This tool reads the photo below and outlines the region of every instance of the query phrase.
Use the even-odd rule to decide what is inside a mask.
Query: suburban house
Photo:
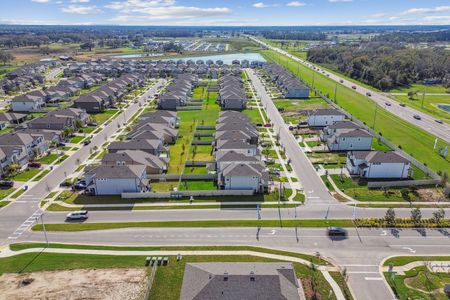
[[[12,125],[14,125],[22,123],[27,119],[27,115],[26,114],[14,113],[2,112],[4,113],[0,113],[0,129],[3,129]]]
[[[47,115],[54,116],[64,116],[72,118],[72,119],[80,121],[82,125],[85,125],[88,121],[90,116],[89,115],[86,111],[87,110],[76,108],[66,108],[64,109],[60,109],[48,112]]]
[[[251,156],[259,156],[259,151],[257,145],[253,144],[240,140],[216,140],[215,151],[217,152],[230,151],[234,151],[238,153],[240,153]]]
[[[132,131],[128,135],[128,139],[138,138],[138,135],[143,133],[147,131],[153,132],[157,136],[162,135],[164,143],[171,144],[175,143],[178,136],[178,130],[167,126],[162,124],[146,123],[141,121],[132,127]]]
[[[23,168],[29,162],[29,158],[26,150],[24,146],[16,146],[2,145],[0,148],[0,171],[3,175],[6,171],[8,166],[12,164],[16,164],[19,168]]]
[[[146,167],[146,174],[159,174],[164,173],[167,169],[167,161],[154,155],[138,150],[126,150],[124,151],[119,151],[115,153],[109,153],[105,154],[101,160],[101,165],[118,165],[116,166],[125,165],[142,165]]]
[[[392,151],[350,151],[347,155],[347,159],[346,166],[350,174],[364,178],[383,178],[404,179],[409,177],[409,170],[411,166],[411,162],[396,152]]]
[[[339,151],[362,150],[371,150],[372,142],[372,136],[366,131],[362,129],[356,124],[352,122],[348,121],[340,121],[326,127],[322,131],[320,135],[321,140],[326,142],[328,147],[330,151]]]
[[[254,164],[260,164],[261,162],[258,158],[254,156],[250,156],[240,153],[230,150],[232,151],[217,152],[214,154],[215,160],[215,165],[217,172],[220,172],[224,167],[226,165],[233,162],[239,163]]]
[[[129,140],[121,142],[112,142],[108,147],[109,153],[115,153],[119,151],[128,150],[140,150],[147,153],[157,156],[163,155],[163,153],[168,154],[168,149],[161,140],[148,140],[132,139],[134,140]]]
[[[148,190],[148,183],[146,171],[146,167],[143,165],[100,165],[98,166],[88,167],[84,175],[87,187],[86,190],[93,195],[119,195],[128,192],[143,192]]]
[[[161,110],[160,110],[153,112],[145,113],[140,116],[140,119],[142,123],[150,123],[166,125],[171,128],[178,128],[179,124],[179,118],[177,117],[177,113],[173,111]]]
[[[15,132],[11,133],[7,133],[0,136],[0,147],[7,146],[11,146],[24,147],[24,148],[29,159],[33,158],[36,156],[43,154],[48,151],[48,144],[45,140],[43,136],[35,135],[36,136],[26,133],[22,133]]]
[[[158,101],[158,108],[165,110],[175,110],[181,106],[185,106],[187,102],[190,98],[192,94],[192,89],[197,85],[198,81],[198,76],[191,74],[176,74],[172,82],[167,88],[165,93],[159,96]]]
[[[219,189],[230,190],[252,190],[256,193],[262,193],[266,192],[268,188],[269,176],[263,163],[251,163],[231,162],[223,165],[220,171],[220,175],[218,178],[218,183]]]
[[[232,74],[228,74],[223,76],[218,80],[220,88],[217,100],[221,106],[225,110],[242,110],[246,108],[247,98],[242,79],[240,76],[236,76]]]
[[[51,143],[54,142],[56,143],[61,142],[64,140],[62,131],[60,130],[40,129],[36,129],[24,128],[26,129],[21,129],[16,131],[16,133],[23,133],[28,134],[32,136],[42,136],[47,143]]]
[[[290,72],[281,66],[277,64],[272,63],[270,64],[265,64],[264,68],[270,77],[272,81],[276,83],[283,94],[284,98],[291,99],[304,99],[309,98],[309,88],[294,75]]]
[[[33,129],[43,129],[58,130],[62,130],[65,128],[75,128],[75,121],[73,118],[66,116],[52,115],[48,115],[48,114],[42,117],[36,118],[27,123],[28,128]]]
[[[206,263],[186,263],[183,280],[181,289],[180,300],[216,300],[231,299],[292,300],[300,300],[299,287],[299,281],[296,276],[292,263],[276,262],[265,263],[245,262],[232,263],[226,262],[210,262]]]
[[[325,109],[317,109],[311,112],[308,117],[308,126],[313,127],[323,127],[331,125],[337,122],[343,121],[345,118],[345,114],[336,109],[332,109],[329,108]]]
[[[11,101],[11,110],[15,112],[29,112],[41,110],[45,105],[45,96],[35,96],[27,94],[23,95],[21,95],[14,97]]]

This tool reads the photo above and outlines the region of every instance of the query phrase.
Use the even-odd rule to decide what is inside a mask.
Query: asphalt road
[[[346,268],[349,278],[349,284],[357,299],[372,300],[379,300],[394,299],[393,295],[382,279],[379,269],[379,265],[385,257],[396,255],[447,255],[450,251],[450,235],[447,231],[431,230],[418,231],[414,230],[402,230],[395,232],[373,229],[350,229],[348,238],[340,240],[331,240],[326,234],[326,229],[300,228],[189,228],[132,228],[116,230],[81,232],[52,232],[48,233],[49,242],[113,245],[201,245],[242,245],[259,246],[313,254],[317,251],[323,256],[330,259],[342,268]],[[44,242],[45,238],[42,232],[25,232],[18,241],[31,241]]]
[[[75,171],[79,164],[79,162],[83,162],[87,160],[95,146],[99,147],[120,129],[123,123],[129,120],[138,110],[142,104],[160,88],[164,84],[164,80],[159,80],[156,84],[143,95],[139,99],[138,103],[133,103],[124,111],[112,121],[108,124],[97,134],[91,140],[91,145],[82,147],[62,163],[56,167],[47,175],[35,185],[23,194],[16,200],[7,206],[0,210],[0,243],[8,238],[13,239],[17,238],[22,233],[35,221],[35,217],[43,213],[39,207],[39,201],[45,197],[48,193],[56,187]]]
[[[308,203],[307,205],[322,203],[327,203],[331,204],[336,202],[322,181],[317,175],[316,171],[304,152],[300,148],[297,141],[288,128],[273,102],[267,93],[261,81],[252,69],[247,69],[247,72],[257,95],[261,100],[262,105],[264,106],[268,117],[273,125],[274,132],[279,135],[281,144],[285,149],[286,155],[291,159],[290,163],[301,184],[305,188],[304,192]]]
[[[398,102],[380,93],[370,90],[359,84],[349,81],[342,77],[316,67],[315,71],[312,64],[295,56],[292,55],[285,51],[267,44],[251,36],[250,38],[268,48],[284,55],[300,63],[314,71],[320,72],[336,82],[339,91],[339,86],[344,86],[350,88],[355,87],[355,91],[367,97],[367,93],[371,94],[370,98],[379,106],[402,119],[448,142],[450,142],[450,124],[445,123],[441,124],[436,122],[436,118],[425,113],[419,111],[411,107],[401,107]],[[418,121],[413,115],[418,115],[422,118]]]

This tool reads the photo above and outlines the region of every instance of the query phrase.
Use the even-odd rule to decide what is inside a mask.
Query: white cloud
[[[31,2],[40,3],[48,3],[51,1],[49,0],[31,0]]]
[[[91,1],[89,0],[70,0],[70,3],[88,3]]]
[[[88,6],[72,5],[67,6],[69,7],[64,7],[63,6],[62,11],[66,13],[80,14],[84,15],[87,14],[100,13],[101,11],[100,9],[95,6]]]
[[[253,7],[258,8],[266,8],[270,6],[262,2],[257,2],[259,3],[255,3],[254,2]]]
[[[419,14],[436,13],[445,12],[450,11],[450,6],[436,6],[438,7],[426,8],[412,8],[402,12],[401,15],[415,14]]]
[[[327,0],[332,3],[345,2],[351,2],[354,0]]]
[[[293,1],[286,4],[286,5],[290,7],[300,7],[305,6],[305,3],[298,1]]]
[[[120,11],[125,13],[134,12],[138,12],[142,9],[145,9],[157,7],[162,7],[173,6],[177,3],[173,0],[152,0],[148,1],[142,0],[129,0],[125,1],[114,1],[104,6],[107,8]]]
[[[425,16],[422,20],[426,23],[439,24],[448,25],[446,24],[450,23],[450,15],[444,15],[442,16]]]

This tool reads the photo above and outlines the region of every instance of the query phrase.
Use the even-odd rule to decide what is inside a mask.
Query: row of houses
[[[275,82],[283,94],[283,97],[289,99],[302,99],[309,98],[309,88],[294,75],[290,72],[281,66],[272,62],[271,64],[265,64],[263,68],[271,78],[272,82]]]
[[[367,130],[363,129],[355,123],[345,119],[345,114],[336,109],[316,109],[308,115],[308,124],[310,127],[321,128],[320,138],[327,146],[330,151],[347,151],[347,156],[346,167],[350,174],[364,178],[383,178],[404,179],[410,177],[411,162],[395,151],[372,151],[372,145],[373,137]]]
[[[176,142],[178,135],[178,129],[179,119],[174,111],[159,111],[151,112],[141,115],[139,122],[133,125],[125,141],[112,142],[108,147],[108,151],[101,160],[100,165],[90,167],[86,169],[85,178],[88,193],[99,195],[103,195],[120,194],[126,192],[144,192],[150,189],[147,178],[147,174],[159,174],[167,172],[168,158],[168,145]]]
[[[252,190],[256,193],[265,193],[268,189],[269,175],[264,164],[261,160],[261,155],[258,146],[258,133],[255,127],[246,115],[235,111],[223,111],[220,114],[216,127],[214,146],[214,154],[218,185],[219,189],[230,190]]]
[[[143,75],[133,74],[126,74],[114,80],[87,94],[81,96],[75,100],[73,106],[77,108],[83,109],[89,113],[98,113],[102,112],[107,108],[115,105],[116,102],[120,101],[125,94],[132,89],[143,86],[145,82],[145,78]]]
[[[217,101],[218,101],[220,105],[223,110],[242,110],[246,108],[247,102],[247,98],[245,90],[242,79],[240,75],[230,74],[221,77],[218,81],[220,87]]]
[[[176,110],[178,107],[185,106],[191,97],[192,95],[192,91],[198,83],[198,76],[191,74],[180,74],[176,75],[171,83],[166,89],[165,93],[164,93],[158,97],[158,108],[165,110]]]
[[[54,62],[35,62],[37,63],[28,64],[24,65],[19,68],[7,73],[4,79],[0,80],[0,96],[26,90],[27,88],[31,88],[44,83],[45,79],[44,73],[52,67],[56,66]]]

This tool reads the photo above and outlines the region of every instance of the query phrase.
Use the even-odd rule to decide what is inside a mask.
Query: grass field
[[[420,161],[426,164],[435,171],[445,171],[450,173],[450,158],[446,159],[440,156],[437,149],[433,149],[435,137],[427,132],[400,119],[383,109],[377,109],[377,114],[375,130],[380,133],[386,138]],[[373,126],[374,115],[376,107],[372,101],[366,97],[355,92],[351,89],[341,86],[338,90],[336,101],[340,106],[360,120],[364,122],[369,126]],[[282,55],[277,55],[273,51],[267,50],[261,52],[265,57],[276,61],[296,74],[298,69],[300,78],[309,84],[312,84],[313,76],[313,72],[306,67]],[[333,95],[336,83],[332,80],[325,76],[316,72],[314,78],[314,86],[325,94]],[[439,140],[437,148],[446,146],[443,140]]]
[[[101,113],[93,114],[92,113],[91,117],[98,125],[100,125],[104,123],[115,114],[119,111],[116,109],[109,109]]]

